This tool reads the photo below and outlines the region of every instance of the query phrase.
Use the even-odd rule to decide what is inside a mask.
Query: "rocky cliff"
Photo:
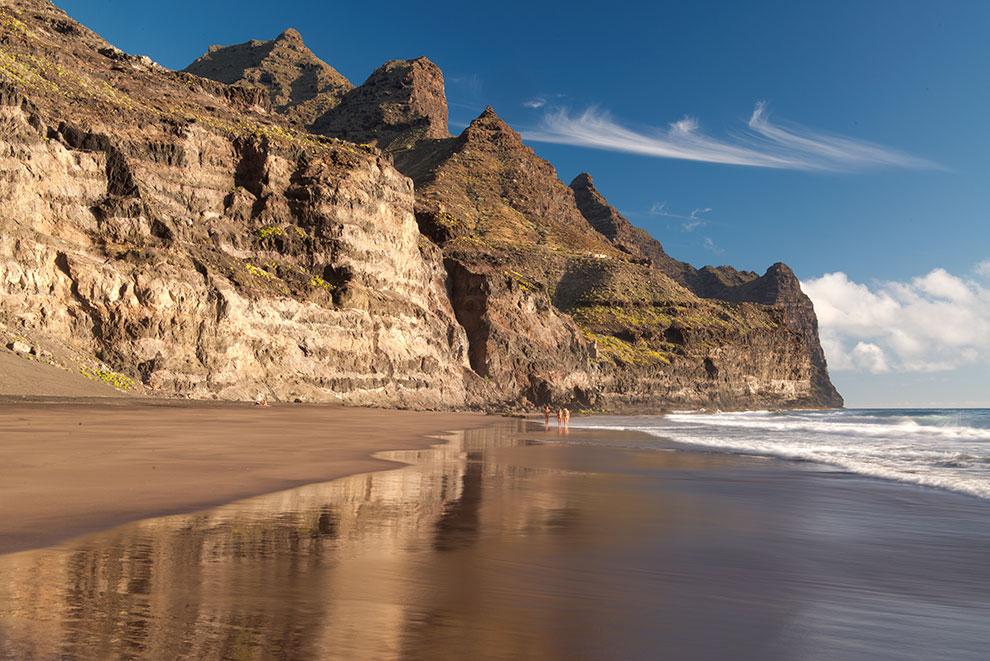
[[[841,406],[843,400],[829,379],[825,357],[820,343],[817,318],[811,301],[801,289],[799,281],[791,269],[781,262],[771,266],[763,276],[726,266],[697,268],[669,257],[659,242],[642,230],[635,227],[604,199],[595,187],[590,175],[582,173],[571,183],[580,211],[594,227],[612,240],[620,249],[662,271],[700,297],[734,303],[754,303],[778,308],[783,316],[783,323],[801,338],[803,349],[810,363],[811,398],[825,405]]]
[[[223,86],[188,74],[167,72],[147,60],[120,53],[46,2],[0,4],[0,127],[0,194],[5,212],[0,220],[0,317],[5,335],[63,348],[61,366],[128,389],[169,396],[337,400],[349,403],[423,407],[458,406],[464,403],[465,336],[450,307],[440,251],[420,235],[413,214],[413,186],[376,150],[297,133],[281,117],[241,102]]]
[[[0,335],[51,348],[44,359],[118,387],[167,396],[331,400],[355,404],[431,407],[557,402],[612,409],[676,406],[830,406],[842,403],[829,382],[812,309],[790,270],[779,264],[762,277],[725,268],[699,270],[666,256],[661,245],[616,213],[585,175],[569,187],[489,108],[458,137],[449,137],[442,72],[426,58],[386,63],[357,88],[312,54],[293,30],[272,41],[214,48],[180,74],[115,49],[44,0],[0,0],[0,197],[7,212],[0,220]]]
[[[415,148],[395,153],[396,166],[414,179],[417,193],[416,214],[421,230],[443,248],[454,310],[468,334],[472,369],[504,387],[499,396],[510,399],[522,394],[532,401],[572,399],[589,406],[613,409],[642,409],[674,404],[730,407],[790,405],[822,405],[836,402],[836,395],[817,380],[816,356],[817,336],[801,325],[787,306],[793,297],[804,297],[790,273],[792,288],[773,299],[738,289],[734,298],[700,295],[692,288],[694,269],[667,256],[660,244],[630,224],[608,204],[585,174],[572,189],[561,183],[551,165],[538,157],[490,107],[457,138],[418,142]]]

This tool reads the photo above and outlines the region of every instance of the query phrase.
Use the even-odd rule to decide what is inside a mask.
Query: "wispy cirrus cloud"
[[[710,252],[716,255],[721,255],[725,253],[724,249],[719,246],[713,239],[709,237],[705,237],[702,244],[705,249]]]
[[[710,207],[702,208],[697,208],[693,210],[688,214],[675,213],[669,209],[666,202],[661,202],[653,204],[649,211],[649,215],[658,217],[672,219],[679,222],[683,230],[687,232],[691,232],[698,228],[707,226],[711,221],[705,215],[712,211]]]
[[[772,121],[766,103],[758,102],[744,128],[724,138],[715,137],[702,132],[697,119],[686,117],[670,124],[665,128],[636,129],[620,124],[606,112],[593,107],[575,116],[566,109],[555,109],[545,115],[538,129],[523,134],[530,141],[564,144],[665,158],[757,167],[798,170],[843,171],[890,167],[920,169],[941,169],[938,165],[928,160],[870,142],[807,128],[798,124]]]
[[[527,100],[522,103],[523,107],[531,109],[538,109],[543,108],[547,103],[547,99],[540,97],[535,97]]]

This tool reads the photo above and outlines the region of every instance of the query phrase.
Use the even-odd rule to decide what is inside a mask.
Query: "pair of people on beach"
[[[557,423],[558,427],[564,426],[565,427],[569,425],[570,417],[570,412],[568,408],[564,407],[556,410]],[[551,412],[551,409],[549,405],[545,405],[544,410],[545,425],[549,429],[549,424]]]

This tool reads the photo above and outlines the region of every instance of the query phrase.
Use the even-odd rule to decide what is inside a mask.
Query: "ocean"
[[[678,443],[733,453],[763,455],[830,465],[858,474],[945,489],[990,499],[990,409],[846,409],[825,411],[714,413],[679,412],[661,416],[596,416],[576,420],[571,427],[634,430]]]

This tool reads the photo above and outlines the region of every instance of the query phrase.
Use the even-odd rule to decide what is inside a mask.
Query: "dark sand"
[[[643,439],[619,432],[576,431],[569,437],[587,445],[560,445],[556,435],[519,430],[519,423],[504,421],[494,426],[451,436],[451,444],[432,450],[389,453],[411,467],[354,476],[244,500],[202,512],[139,521],[39,550],[0,556],[0,658],[106,658],[443,659],[447,658],[829,660],[985,660],[990,646],[990,505],[972,497],[849,475],[820,466],[692,451],[632,450],[596,446],[595,441],[636,444]]]
[[[0,554],[45,545],[135,519],[204,508],[242,498],[389,466],[386,462],[370,457],[379,450],[419,448],[438,442],[431,437],[444,431],[489,425],[493,419],[473,414],[445,414],[308,405],[276,405],[265,409],[246,404],[93,399],[88,401],[0,402]]]

